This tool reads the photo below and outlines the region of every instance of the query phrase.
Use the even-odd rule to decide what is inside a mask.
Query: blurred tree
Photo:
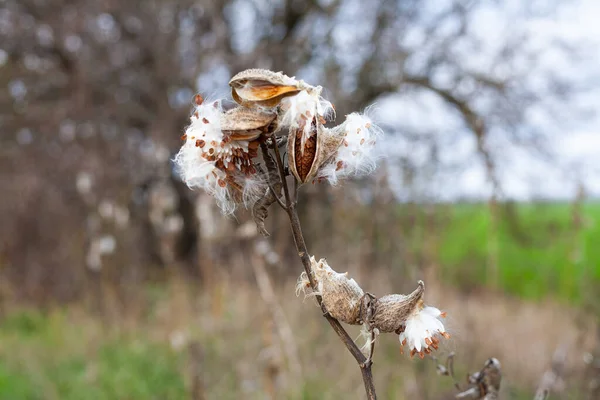
[[[165,265],[194,259],[197,249],[197,222],[194,201],[173,176],[169,159],[176,150],[193,95],[198,89],[205,94],[220,93],[233,73],[249,67],[271,68],[323,85],[341,115],[379,100],[394,98],[401,108],[405,98],[420,104],[427,97],[458,122],[446,132],[425,122],[416,128],[388,115],[383,126],[411,147],[426,143],[427,154],[422,165],[405,155],[392,164],[414,179],[426,179],[432,169],[454,170],[461,164],[444,156],[453,153],[457,131],[469,131],[495,190],[500,189],[496,164],[502,154],[495,145],[502,140],[524,144],[531,150],[542,151],[543,132],[530,123],[532,115],[562,115],[562,105],[575,88],[570,80],[539,62],[547,52],[577,52],[559,41],[550,48],[534,44],[528,22],[541,12],[534,3],[516,7],[509,1],[393,1],[325,0],[233,1],[151,0],[113,1],[72,0],[3,0],[0,15],[0,82],[4,89],[0,94],[0,180],[2,224],[0,228],[2,276],[19,284],[18,294],[30,298],[72,298],[81,295],[87,274],[104,270],[109,279],[124,283],[145,279],[148,264]],[[485,37],[486,26],[501,16],[510,22],[500,37]],[[332,201],[325,192],[316,190],[318,203]],[[378,203],[390,202],[389,192],[381,190],[385,198]]]

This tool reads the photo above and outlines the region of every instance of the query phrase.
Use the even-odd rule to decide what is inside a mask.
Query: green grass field
[[[481,286],[482,282],[519,297],[530,299],[554,298],[574,304],[580,304],[589,285],[600,285],[600,203],[582,204],[580,228],[574,227],[572,206],[565,204],[527,204],[515,205],[501,212],[496,230],[490,228],[492,224],[488,207],[481,205],[460,205],[450,208],[450,217],[440,235],[439,260],[443,276],[462,287]]]
[[[73,327],[64,312],[55,312],[45,315],[35,312],[18,312],[7,317],[0,325],[0,400],[19,400],[148,399],[182,399],[187,396],[179,366],[182,362],[181,357],[166,344],[153,343],[145,337],[128,337],[124,335],[109,337],[100,334],[97,325],[86,323]]]

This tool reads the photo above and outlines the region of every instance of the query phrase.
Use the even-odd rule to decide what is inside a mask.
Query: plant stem
[[[327,311],[322,303],[320,296],[317,296],[317,300],[321,308],[326,319],[345,345],[348,350],[353,356],[361,368],[361,371],[368,400],[375,400],[376,396],[371,367],[373,362],[367,359],[360,350],[342,326],[338,320],[332,317]],[[310,258],[305,244],[298,215],[295,205],[292,204],[288,206],[287,210],[298,254],[311,283],[312,288],[316,291],[316,284],[312,275]]]
[[[300,220],[297,212],[296,205],[297,198],[291,199],[290,192],[287,183],[282,159],[273,133],[272,138],[273,146],[279,174],[283,186],[286,203],[285,210],[290,220],[290,224],[297,251],[309,280],[313,291],[317,292],[317,286],[312,273],[311,263],[310,258],[303,235]],[[368,400],[376,400],[376,395],[372,372],[371,368],[372,364],[372,360],[366,358],[337,319],[333,318],[327,311],[320,296],[316,296],[317,301],[325,317],[333,329],[360,366],[364,385]],[[299,185],[295,180],[294,185]]]

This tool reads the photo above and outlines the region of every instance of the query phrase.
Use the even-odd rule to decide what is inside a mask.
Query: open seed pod
[[[280,72],[274,72],[269,70],[259,69],[249,69],[239,73],[232,78],[229,83],[232,89],[232,96],[236,102],[246,107],[258,106],[267,107],[275,107],[283,98],[297,94],[303,89],[309,86],[302,82],[288,76]]]
[[[290,128],[288,140],[288,161],[290,170],[299,182],[304,183],[313,180],[317,175],[319,168],[332,157],[340,146],[344,137],[337,132],[326,128],[322,125],[320,116],[316,114],[308,115],[310,113],[303,113],[301,116],[297,127]]]
[[[376,300],[373,305],[374,311],[369,327],[377,329],[381,332],[393,332],[399,335],[399,340],[401,344],[401,350],[407,345],[412,358],[416,353],[421,358],[437,349],[441,338],[449,338],[450,336],[446,331],[440,319],[445,317],[446,313],[432,306],[425,306],[422,298],[424,293],[424,284],[421,280],[417,289],[407,296],[395,294],[384,296]]]
[[[340,321],[353,325],[357,325],[361,323],[361,301],[364,293],[355,280],[347,277],[347,273],[339,273],[332,269],[327,263],[325,259],[322,259],[317,262],[313,256],[311,260],[312,269],[318,288],[317,294],[321,296],[326,309],[330,315]],[[299,279],[297,287],[297,294],[301,291],[310,291],[310,284],[304,272]]]
[[[267,189],[266,176],[258,171],[253,160],[257,156],[261,133],[270,131],[275,115],[263,113],[257,110],[253,113],[242,110],[232,110],[224,112],[222,102],[203,102],[201,96],[195,96],[196,107],[191,116],[191,124],[187,127],[182,139],[184,143],[175,158],[175,163],[182,178],[188,186],[202,188],[215,197],[224,213],[233,213],[239,203],[249,207],[263,196]]]
[[[254,109],[250,109],[243,107],[236,107],[226,112],[221,115],[221,129],[226,136],[231,140],[238,140],[251,141],[259,138],[262,134],[271,133],[276,127],[276,113]]]
[[[419,285],[412,293],[408,295],[392,294],[381,297],[375,302],[374,307],[375,311],[371,323],[372,326],[378,329],[382,332],[399,332],[404,326],[407,319],[413,312],[416,308],[424,293],[424,283],[419,280]]]

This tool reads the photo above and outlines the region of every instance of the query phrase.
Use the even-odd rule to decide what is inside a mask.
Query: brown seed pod
[[[259,138],[261,134],[272,132],[275,126],[274,121],[276,117],[275,113],[242,107],[236,107],[226,112],[221,115],[221,129],[228,138],[228,140],[236,140],[251,141]]]
[[[382,332],[393,332],[400,333],[407,319],[415,309],[423,297],[424,291],[424,285],[423,281],[419,281],[418,287],[412,293],[408,295],[392,294],[384,296],[376,300],[373,305],[374,313],[370,325]]]
[[[333,156],[341,144],[343,136],[330,129],[324,127],[317,116],[311,120],[300,119],[299,127],[290,129],[288,140],[288,154],[290,170],[297,179],[302,183],[309,182],[313,180],[317,174],[319,168]],[[305,140],[304,147],[302,147],[302,139],[304,126],[310,122],[310,136]]]
[[[290,158],[290,168],[300,182],[306,182],[308,176],[315,162],[317,147],[318,129],[316,120],[309,121],[301,118],[299,128],[290,130],[290,135],[288,139],[288,154]],[[302,148],[302,138],[304,134],[304,128],[308,122],[310,125],[310,135]]]
[[[364,294],[362,290],[355,280],[347,277],[347,273],[339,273],[333,270],[327,263],[325,259],[321,259],[318,263],[312,256],[311,259],[312,269],[318,285],[318,290],[326,309],[330,315],[340,321],[353,325],[359,325],[361,322],[361,300]]]
[[[269,70],[259,69],[248,69],[237,74],[230,80],[229,84],[232,88],[232,95],[235,101],[244,106],[249,107],[256,105],[264,107],[275,107],[284,97],[293,96],[303,89],[303,83],[280,72],[274,72]]]
[[[361,324],[361,313],[360,300],[363,296],[363,292],[353,279],[344,278],[346,279],[333,279],[329,281],[326,287],[328,288],[324,293],[323,298],[323,302],[331,316],[341,321],[351,325],[357,325]]]

